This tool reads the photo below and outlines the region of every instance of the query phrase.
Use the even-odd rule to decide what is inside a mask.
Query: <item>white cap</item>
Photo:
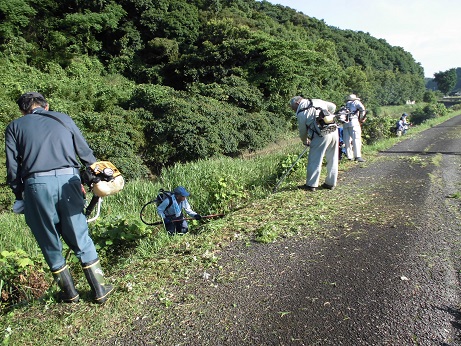
[[[354,94],[350,94],[347,98],[348,101],[360,100],[360,98],[359,98]]]

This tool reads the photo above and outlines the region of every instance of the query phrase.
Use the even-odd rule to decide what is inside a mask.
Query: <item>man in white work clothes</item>
[[[361,134],[361,123],[365,122],[366,110],[364,106],[359,99],[355,94],[352,94],[347,97],[346,107],[349,111],[348,119],[343,125],[343,140],[344,140],[347,157],[350,160],[354,160],[358,162],[366,162],[362,157],[361,149],[362,145]]]
[[[295,96],[290,101],[290,106],[296,113],[298,124],[299,135],[303,144],[310,146],[308,157],[306,180],[306,185],[299,187],[309,191],[314,191],[318,188],[323,159],[325,156],[327,163],[327,174],[324,182],[321,187],[332,190],[336,185],[338,173],[338,132],[337,127],[334,121],[334,114],[336,107],[334,103],[318,99],[306,99],[299,96]],[[322,121],[318,115],[325,114],[321,109],[328,111],[330,113]]]

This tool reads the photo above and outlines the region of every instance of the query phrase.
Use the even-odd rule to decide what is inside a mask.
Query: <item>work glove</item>
[[[13,212],[17,214],[23,214],[24,212],[24,201],[22,200],[15,200],[13,207]]]
[[[171,219],[166,217],[165,219],[164,217],[164,223],[167,224],[171,223],[172,222]]]
[[[199,220],[203,217],[199,214],[196,214],[193,216],[195,220]]]

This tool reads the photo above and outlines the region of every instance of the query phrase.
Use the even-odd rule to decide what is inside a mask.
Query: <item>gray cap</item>
[[[20,109],[23,110],[29,110],[28,108],[35,103],[41,104],[45,104],[48,102],[47,101],[44,96],[40,93],[36,92],[27,92],[22,95],[18,98],[17,103]]]

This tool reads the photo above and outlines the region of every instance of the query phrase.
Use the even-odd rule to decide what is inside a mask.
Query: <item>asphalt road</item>
[[[132,333],[110,340],[109,344],[200,345],[461,345],[461,322],[459,273],[461,249],[460,197],[461,185],[461,115],[405,141],[380,154],[378,159],[361,164],[341,175],[338,188],[327,193],[360,194],[365,197],[353,201],[330,223],[328,236],[315,238],[292,237],[269,244],[231,247],[221,254],[222,270],[209,272],[213,280],[210,285],[194,285],[183,292],[183,303],[176,307],[162,325],[151,326],[149,318],[134,324]],[[186,298],[192,295],[196,298],[192,301]]]

